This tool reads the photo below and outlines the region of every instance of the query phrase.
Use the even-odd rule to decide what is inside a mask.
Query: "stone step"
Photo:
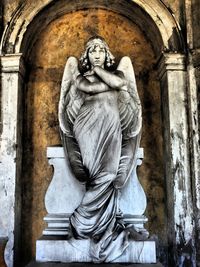
[[[31,262],[25,267],[162,267],[164,266],[160,263],[152,264],[127,264],[127,262],[124,266],[124,264],[110,263],[95,264],[91,263],[58,263],[48,262],[44,263],[36,262]]]

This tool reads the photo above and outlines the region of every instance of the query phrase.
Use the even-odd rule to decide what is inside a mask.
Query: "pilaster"
[[[178,261],[184,255],[188,257],[193,257],[189,252],[185,252],[186,246],[193,242],[193,233],[194,229],[191,178],[190,151],[189,136],[188,115],[187,81],[185,56],[178,53],[163,53],[158,64],[158,68],[161,85],[162,105],[163,125],[165,160],[165,170],[167,194],[168,218],[168,230],[169,246],[172,250],[172,257]]]
[[[1,111],[1,122],[0,157],[0,190],[1,194],[0,203],[0,236],[4,236],[8,237],[8,241],[5,252],[5,257],[8,267],[13,266],[13,262],[19,246],[20,222],[21,206],[20,180],[21,170],[21,157],[22,147],[21,142],[22,130],[21,132],[22,124],[22,89],[23,79],[25,71],[22,56],[21,54],[9,55],[1,56]]]

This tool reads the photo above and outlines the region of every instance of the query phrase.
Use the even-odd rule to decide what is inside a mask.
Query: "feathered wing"
[[[114,183],[116,188],[120,188],[123,187],[130,175],[134,167],[136,167],[137,156],[137,152],[139,145],[141,133],[142,121],[142,112],[140,100],[138,95],[136,83],[135,76],[132,64],[130,58],[126,56],[122,58],[118,66],[117,70],[123,72],[126,83],[127,81],[126,87],[126,91],[122,90],[119,92],[118,103],[121,123],[122,131],[122,144],[121,157],[117,177]]]
[[[75,81],[76,78],[79,73],[78,66],[78,60],[74,57],[69,57],[66,63],[62,80],[61,87],[60,95],[59,108],[58,119],[59,117],[59,125],[62,132],[68,136],[71,136],[71,132],[70,129],[69,124],[73,124],[79,110],[82,104],[83,104],[84,98],[83,94],[77,89]]]
[[[76,84],[76,79],[79,74],[78,64],[78,60],[74,57],[69,57],[66,63],[62,80],[61,86],[58,115],[61,137],[63,144],[66,156],[67,156],[71,166],[72,170],[74,173],[76,178],[82,182],[88,178],[83,166],[82,161],[80,150],[78,145],[74,136],[73,129],[74,122],[82,105],[84,101],[84,94],[77,89]]]
[[[121,121],[121,124],[124,138],[129,138],[137,136],[141,129],[142,123],[142,112],[140,100],[138,95],[136,83],[135,76],[133,68],[132,63],[129,57],[128,58],[127,56],[122,58],[119,64],[117,69],[123,72],[125,79],[127,83],[127,92],[125,91],[120,91],[118,101],[119,105],[119,109]]]

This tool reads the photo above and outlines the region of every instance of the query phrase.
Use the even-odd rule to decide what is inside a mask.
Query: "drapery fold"
[[[88,171],[90,175],[87,182],[87,190],[79,207],[75,210],[70,219],[73,234],[76,239],[86,239],[90,238],[93,245],[90,250],[90,254],[97,263],[103,261],[110,255],[110,251],[116,250],[114,256],[120,256],[128,245],[127,240],[128,234],[117,221],[118,203],[118,190],[113,186],[113,182],[116,178],[118,170],[121,154],[122,137],[120,121],[117,100],[117,96],[115,92],[108,92],[93,96],[88,96],[80,110],[78,115],[74,123],[73,131],[81,152],[83,164]]]

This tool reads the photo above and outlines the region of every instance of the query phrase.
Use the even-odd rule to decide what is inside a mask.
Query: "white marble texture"
[[[48,214],[71,214],[80,203],[84,194],[85,190],[85,186],[77,180],[72,172],[68,161],[65,157],[64,151],[63,147],[47,147],[47,157],[49,160],[49,164],[54,167],[54,172],[52,180],[48,188],[47,192],[45,196],[45,206]]]
[[[48,262],[52,261],[53,262],[92,262],[90,255],[89,257],[90,245],[90,240],[76,240],[76,247],[72,246],[68,240],[50,240],[46,238],[41,238],[43,239],[37,240],[36,247],[37,252],[36,257],[36,261],[41,262]],[[125,263],[131,262],[138,263],[156,263],[156,250],[154,241],[130,241],[129,246],[121,256],[111,262],[109,256],[106,262]],[[75,248],[79,247],[80,249]]]
[[[44,217],[44,221],[48,224],[47,228],[43,230],[43,236],[36,242],[36,260],[40,262],[47,262],[51,261],[60,262],[92,262],[92,259],[89,253],[91,244],[89,240],[77,240],[71,244],[70,240],[65,240],[67,239],[69,223],[69,217],[80,203],[85,191],[85,186],[78,181],[74,176],[70,168],[69,162],[65,157],[64,151],[62,147],[48,147],[47,151],[47,155],[49,162],[54,168],[54,172],[53,177],[46,194],[45,199],[45,204],[48,214]],[[124,215],[124,222],[133,224],[139,231],[147,232],[143,225],[148,219],[143,215],[146,208],[146,197],[142,187],[138,179],[136,169],[134,169],[126,185],[121,191],[119,202],[119,206]],[[130,241],[129,246],[122,255],[112,262],[118,262],[149,263],[156,263],[156,250],[154,241],[146,240],[148,241]],[[137,154],[137,165],[141,165],[143,157],[143,149],[139,147]],[[106,261],[109,262],[113,260],[108,257]]]
[[[54,172],[52,180],[45,196],[45,206],[48,213],[44,218],[44,220],[49,226],[43,231],[43,235],[67,235],[69,222],[69,217],[80,203],[85,192],[85,185],[79,182],[71,171],[69,163],[65,156],[63,147],[47,147],[47,158],[49,159],[49,163],[54,167]],[[134,169],[124,188],[121,189],[121,193],[119,201],[119,205],[120,209],[124,215],[124,221],[128,223],[133,223],[137,227],[144,229],[144,223],[147,222],[147,218],[143,215],[146,208],[146,196],[137,176],[136,169]],[[138,154],[137,165],[141,165],[143,156],[143,148],[138,148]]]

